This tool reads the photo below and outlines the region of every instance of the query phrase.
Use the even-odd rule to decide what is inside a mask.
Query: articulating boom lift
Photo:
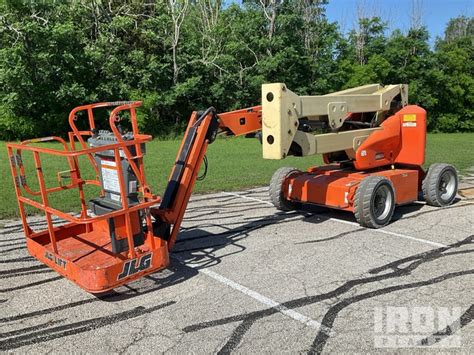
[[[91,293],[101,293],[166,267],[169,263],[169,252],[175,243],[189,199],[208,146],[214,141],[219,131],[232,135],[261,134],[264,158],[282,159],[289,155],[307,155],[323,153],[326,166],[309,168],[305,173],[292,168],[281,168],[275,172],[270,185],[270,196],[277,209],[290,210],[302,203],[310,203],[354,212],[361,225],[377,228],[390,222],[395,205],[414,201],[422,190],[427,203],[440,206],[450,204],[456,195],[457,187],[456,169],[446,164],[434,164],[425,175],[423,168],[426,131],[426,112],[418,106],[407,106],[407,85],[370,85],[322,96],[297,96],[280,83],[262,85],[262,106],[219,114],[212,108],[192,114],[167,186],[162,198],[153,194],[145,178],[143,159],[146,152],[145,143],[151,140],[151,136],[139,133],[136,112],[142,102],[115,102],[86,105],[75,108],[69,115],[69,144],[60,137],[39,138],[7,145],[19,209],[30,254]],[[76,189],[81,203],[80,215],[69,214],[52,207],[49,202],[49,194]],[[68,170],[57,172],[57,186],[47,186],[41,161],[44,154],[61,157],[67,161]],[[45,212],[47,229],[35,232],[26,219],[25,204]],[[36,190],[27,184],[26,171],[22,156],[23,151],[32,153],[38,182]],[[98,130],[93,112],[100,108],[112,108],[109,119],[110,130]],[[86,179],[81,176],[80,165],[85,161],[92,165],[96,179]],[[86,185],[96,185],[102,192],[96,197],[86,202]],[[57,140],[64,150],[40,147],[32,144]],[[131,120],[131,131],[125,134],[118,123],[126,115]],[[81,130],[75,125],[81,113],[87,117],[87,129]],[[66,223],[59,226],[53,226],[53,215]],[[321,130],[329,133],[313,134]]]

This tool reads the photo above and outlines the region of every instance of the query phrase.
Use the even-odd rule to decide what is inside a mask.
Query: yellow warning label
[[[416,122],[416,114],[405,114],[403,118],[403,121],[406,122]]]

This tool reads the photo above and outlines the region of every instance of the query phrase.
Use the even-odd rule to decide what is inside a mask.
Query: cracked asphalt
[[[197,195],[192,198],[169,267],[99,298],[85,292],[29,256],[19,221],[2,221],[3,227],[0,231],[0,352],[62,353],[66,352],[99,353],[165,352],[173,353],[336,352],[454,352],[467,353],[474,348],[473,300],[474,274],[474,200],[464,197],[448,208],[435,208],[419,203],[398,207],[392,224],[380,230],[364,229],[357,225],[351,214],[314,207],[287,213],[278,212],[270,203],[265,187],[240,192]],[[417,348],[381,347],[376,340],[379,336],[390,336],[394,339],[413,337]],[[445,328],[439,313],[448,309],[452,322]],[[395,318],[388,317],[392,310],[400,311]],[[415,318],[420,309],[425,311],[423,318]]]

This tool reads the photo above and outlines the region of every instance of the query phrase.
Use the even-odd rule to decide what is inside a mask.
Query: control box
[[[89,205],[92,212],[97,215],[101,215],[119,210],[123,207],[119,179],[119,172],[113,149],[98,152],[94,154],[94,158],[99,170],[99,176],[102,187],[105,193],[104,196],[92,199]],[[129,206],[139,203],[138,196],[138,181],[122,148],[119,152],[124,184],[126,198]],[[112,252],[117,253],[127,250],[128,246],[126,242],[124,225],[125,221],[122,215],[109,219],[108,226],[112,244]],[[116,136],[111,131],[103,130],[99,130],[88,139],[88,143],[91,148],[105,146],[118,143]],[[142,223],[143,219],[139,211],[131,217],[133,233],[134,245],[137,246],[143,244],[144,238]],[[125,141],[133,140],[133,134],[130,132],[122,135],[122,139]],[[130,146],[123,149],[129,149],[131,155],[136,157],[136,150],[135,146]],[[145,145],[142,143],[141,148],[143,155],[145,152]]]

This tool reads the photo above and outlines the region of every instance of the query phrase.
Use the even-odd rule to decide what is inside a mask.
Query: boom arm
[[[321,96],[299,96],[291,91],[282,83],[262,84],[262,111],[263,157],[267,159],[282,159],[289,155],[293,142],[301,156],[339,151],[349,149],[355,150],[370,134],[377,130],[380,123],[384,120],[386,111],[391,110],[394,99],[398,97],[401,108],[408,104],[408,86],[403,84],[382,86],[377,84],[358,87]],[[363,121],[361,128],[347,130],[342,129],[346,120],[350,120],[354,114],[374,112],[376,116],[375,122],[364,128]],[[332,133],[315,135],[303,131],[300,126],[303,118],[310,125],[318,122],[331,129]]]
[[[154,224],[155,235],[160,235],[167,240],[169,250],[173,248],[193,188],[197,179],[197,175],[204,160],[208,145],[214,141],[219,131],[238,136],[243,135],[261,130],[261,106],[249,108],[220,114],[212,107],[208,108],[204,113],[193,112],[190,119],[164,194],[160,206],[150,209],[156,220]]]
[[[260,131],[262,128],[262,106],[256,106],[252,107],[228,112],[224,113],[218,114],[219,124],[219,129],[224,132],[230,135],[238,136],[256,132]]]

